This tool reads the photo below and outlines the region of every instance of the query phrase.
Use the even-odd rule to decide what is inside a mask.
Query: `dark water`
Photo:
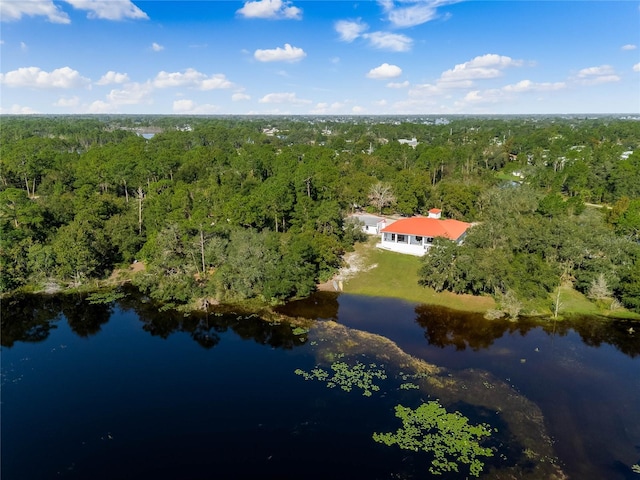
[[[313,316],[336,321],[347,326],[380,334],[392,340],[408,353],[429,362],[455,370],[471,368],[485,370],[506,381],[542,409],[548,431],[554,440],[554,449],[571,479],[640,479],[640,475],[631,471],[630,466],[640,463],[640,323],[627,320],[613,320],[590,316],[579,316],[560,322],[534,320],[506,321],[489,321],[475,314],[387,299],[329,293],[291,304],[281,310],[293,315]]]
[[[161,311],[133,296],[109,306],[91,305],[79,297],[32,297],[2,304],[2,445],[2,480],[67,478],[80,479],[344,478],[351,479],[431,478],[425,468],[426,457],[379,445],[371,440],[372,431],[392,431],[398,426],[390,413],[398,402],[417,405],[419,393],[398,391],[392,378],[380,383],[383,394],[365,398],[360,392],[326,388],[321,382],[306,381],[294,373],[295,369],[311,370],[317,363],[312,340],[285,324],[271,325],[253,315],[185,315]],[[326,294],[287,306],[288,313],[334,320],[343,325],[387,336],[409,354],[456,371],[468,368],[483,369],[506,381],[541,408],[557,455],[571,479],[637,479],[630,466],[640,461],[640,333],[629,334],[630,322],[583,318],[560,324],[489,322],[475,316],[390,300]]]

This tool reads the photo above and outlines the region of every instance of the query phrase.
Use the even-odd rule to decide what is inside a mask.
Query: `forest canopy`
[[[416,215],[436,207],[447,217],[475,223],[461,248],[444,242],[424,259],[420,282],[437,290],[522,298],[543,297],[565,282],[596,300],[610,299],[640,311],[640,121],[619,118],[471,117],[434,118],[362,117],[347,118],[311,117],[72,117],[2,116],[0,134],[0,287],[3,292],[55,283],[74,287],[109,276],[115,268],[142,261],[147,268],[133,278],[136,285],[155,299],[171,305],[188,303],[196,298],[212,298],[224,303],[254,298],[270,303],[310,295],[318,282],[328,280],[341,265],[343,255],[364,235],[358,225],[348,220],[349,214],[361,209],[374,213]],[[416,138],[417,146],[401,141]]]

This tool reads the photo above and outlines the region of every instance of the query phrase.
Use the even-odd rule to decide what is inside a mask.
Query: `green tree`
[[[39,204],[29,198],[25,190],[13,188],[8,188],[0,192],[0,221],[6,222],[10,222],[14,229],[24,229],[37,230],[43,221],[43,211]]]
[[[100,268],[103,262],[103,245],[100,236],[100,231],[96,229],[87,222],[80,222],[75,220],[68,225],[61,227],[53,240],[52,247],[56,260],[56,271],[63,278],[72,280],[76,287],[89,277],[101,274]]]

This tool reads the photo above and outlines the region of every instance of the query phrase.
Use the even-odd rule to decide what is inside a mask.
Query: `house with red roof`
[[[427,253],[435,238],[439,237],[446,238],[457,243],[461,244],[471,224],[453,219],[441,219],[441,211],[437,209],[431,209],[428,217],[415,217],[398,220],[392,223],[381,230],[381,241],[377,247],[401,253],[423,256]]]

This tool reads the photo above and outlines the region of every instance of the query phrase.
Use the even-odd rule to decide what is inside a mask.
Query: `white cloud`
[[[334,23],[334,28],[339,35],[341,41],[351,42],[360,37],[366,39],[372,47],[380,49],[402,52],[410,50],[413,44],[413,40],[405,35],[381,31],[365,33],[370,27],[359,18],[355,20],[340,20]]]
[[[66,108],[72,107],[76,107],[80,104],[80,100],[79,97],[75,96],[74,97],[70,97],[68,98],[62,97],[57,100],[53,105],[53,106]]]
[[[246,18],[284,19],[294,19],[298,20],[302,18],[302,11],[299,7],[292,6],[290,2],[279,0],[258,0],[256,1],[247,1],[241,9],[237,10],[237,13]]]
[[[523,80],[515,84],[507,85],[502,88],[504,92],[510,92],[517,93],[533,91],[539,92],[544,91],[552,91],[561,89],[566,88],[566,83],[562,82],[557,82],[553,83],[549,82],[536,83],[529,80]]]
[[[55,5],[52,0],[32,1],[4,1],[0,2],[0,18],[4,21],[16,21],[22,19],[23,16],[45,16],[49,22],[54,23],[67,24],[71,23],[68,14]]]
[[[498,102],[501,98],[500,91],[496,89],[490,89],[482,92],[478,90],[471,91],[466,94],[463,100],[464,103],[494,103]]]
[[[580,70],[577,75],[579,83],[586,85],[596,85],[620,81],[620,77],[616,75],[614,69],[609,65],[602,65],[600,66],[590,67]]]
[[[290,44],[286,43],[283,48],[279,47],[272,49],[259,49],[255,51],[254,58],[259,61],[264,62],[280,61],[293,62],[299,61],[304,58],[306,54],[303,49],[296,47],[292,47]]]
[[[402,74],[402,69],[395,65],[391,65],[387,63],[384,63],[379,66],[372,69],[366,74],[367,78],[376,79],[383,79],[396,78]]]
[[[419,98],[431,96],[441,95],[443,92],[443,90],[437,86],[432,84],[416,84],[409,90],[408,94],[410,97]]]
[[[387,15],[388,20],[397,28],[407,28],[422,24],[438,18],[437,8],[445,5],[457,3],[462,0],[401,0],[397,2],[403,6],[396,6],[395,0],[380,0],[379,2]]]
[[[297,98],[296,94],[288,92],[289,93],[270,93],[259,99],[259,103],[264,103],[283,104],[283,103],[295,105],[303,105],[313,103],[309,100]]]
[[[118,20],[129,19],[148,19],[148,15],[135,5],[129,0],[64,0],[68,3],[72,5],[75,9],[87,11],[87,17],[91,19]]]
[[[109,71],[101,77],[96,83],[96,85],[122,84],[128,82],[130,77],[125,73],[118,73],[113,71]]]
[[[164,46],[161,45],[155,42],[153,42],[151,47],[153,51],[158,52],[164,50]]]
[[[409,82],[407,81],[403,81],[405,82],[391,82],[386,85],[388,88],[399,89],[408,88],[409,86]]]
[[[116,111],[116,105],[105,102],[101,100],[98,100],[91,103],[87,108],[87,113],[110,113]]]
[[[637,63],[632,67],[633,71],[640,72],[640,63]]]
[[[119,107],[125,105],[133,105],[138,106],[145,105],[149,105],[153,103],[151,96],[154,87],[148,82],[143,83],[130,83],[125,85],[120,89],[114,89],[110,91],[105,100],[98,100],[91,103],[86,109],[86,113],[115,113],[119,112]]]
[[[587,78],[595,76],[608,75],[615,73],[613,69],[610,65],[600,65],[602,66],[584,68],[577,73],[580,78]]]
[[[48,72],[42,70],[38,67],[23,67],[16,70],[8,72],[5,74],[0,74],[0,83],[12,87],[24,87],[48,89],[49,88],[61,88],[65,89],[83,87],[89,84],[90,80],[81,76],[79,72],[68,67],[64,67]]]
[[[147,82],[148,83],[131,83],[126,85],[121,89],[113,89],[106,97],[111,105],[136,105],[153,103],[150,96],[153,89],[151,84]]]
[[[200,84],[199,89],[206,91],[216,89],[224,89],[231,88],[235,86],[233,83],[228,80],[224,74],[215,74],[207,78],[203,79]]]
[[[36,114],[41,113],[28,106],[21,106],[17,104],[13,104],[9,109],[0,108],[0,113],[3,114]]]
[[[344,113],[347,106],[347,104],[343,102],[335,102],[331,103],[325,102],[321,102],[316,104],[316,106],[310,110],[311,114],[321,115],[332,114]]]
[[[183,86],[195,88],[201,90],[206,90],[232,88],[234,84],[228,80],[224,74],[217,74],[209,76],[192,68],[190,68],[182,72],[167,72],[163,71],[159,72],[153,82],[153,86],[160,88],[181,87]]]
[[[365,112],[367,110],[363,107],[357,105],[352,107],[351,112],[354,114],[361,114]]]
[[[584,80],[583,84],[592,85],[597,85],[607,83],[611,83],[620,81],[622,79],[617,75],[603,75]]]
[[[182,112],[182,113],[191,111],[195,106],[195,102],[191,100],[185,99],[180,99],[182,100],[177,100],[173,102],[173,111],[176,112]]]
[[[111,90],[106,96],[104,100],[93,101],[86,110],[90,113],[104,113],[119,112],[121,106],[131,105],[135,106],[150,105],[154,103],[152,95],[157,89],[180,87],[191,88],[204,91],[237,87],[222,74],[206,75],[192,68],[181,72],[159,72],[154,79],[143,83],[133,82],[123,84],[121,88]],[[197,105],[190,100],[180,99],[173,102],[173,112],[180,113],[209,114],[219,112],[220,106],[208,104]],[[128,82],[128,75],[111,71],[102,77],[99,83],[105,85],[111,83]]]
[[[238,101],[243,101],[250,100],[251,98],[249,95],[241,92],[236,92],[238,93],[234,93],[231,98],[233,102]]]
[[[21,42],[20,45],[21,51],[24,53],[28,52],[28,47],[26,43],[25,42]]]
[[[495,54],[487,54],[485,55],[476,57],[469,61],[461,64],[457,64],[454,68],[443,72],[440,78],[440,82],[457,82],[478,79],[486,79],[498,77],[502,75],[502,70],[508,67],[520,66],[524,63],[520,60],[515,60],[507,56],[502,56]]]
[[[472,90],[467,92],[463,98],[454,102],[455,108],[461,111],[468,107],[473,106],[499,103],[504,104],[517,101],[523,94],[558,91],[568,87],[565,82],[542,82],[538,83],[527,80],[523,80],[514,84],[504,86],[500,88],[495,88],[483,90]]]
[[[219,106],[208,104],[199,105],[191,100],[185,99],[181,99],[173,102],[172,108],[174,113],[181,114],[210,114],[218,112],[220,108]]]
[[[625,51],[629,51],[637,49],[637,45],[633,44],[626,44],[621,47],[621,49]]]
[[[360,36],[364,32],[368,29],[368,25],[360,20],[362,19],[358,19],[354,21],[342,20],[335,22],[334,27],[336,31],[340,36],[340,41],[351,42]]]
[[[45,16],[50,23],[71,24],[68,14],[54,4],[53,0],[3,0],[0,4],[0,18],[4,21],[13,21],[20,20],[24,16]],[[79,10],[87,11],[87,17],[91,19],[119,20],[126,19],[148,19],[147,15],[129,0],[62,0]]]
[[[362,37],[367,39],[373,47],[381,49],[399,52],[409,51],[412,47],[413,41],[412,39],[402,34],[397,34],[379,31],[377,32],[367,33],[362,35]]]

